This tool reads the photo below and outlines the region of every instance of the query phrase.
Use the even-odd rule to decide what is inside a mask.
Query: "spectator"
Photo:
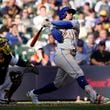
[[[52,15],[52,19],[51,17],[52,20],[51,21],[55,20],[59,20],[59,17],[57,13],[55,11]]]
[[[95,41],[97,45],[100,41],[101,41],[109,39],[108,38],[108,34],[107,30],[103,29],[104,30],[100,30],[99,35],[99,36]]]
[[[79,38],[84,39],[85,39],[85,38],[87,35],[87,30],[85,26],[85,16],[83,12],[79,12],[79,16],[78,20],[80,24],[80,29]]]
[[[108,12],[110,17],[110,7],[108,3],[108,0],[99,0],[96,4],[94,9],[95,9],[97,15],[101,10],[103,10],[107,11],[107,14]]]
[[[9,41],[9,43],[11,47],[13,54],[15,54],[15,53],[16,49],[15,51],[16,47],[17,46],[18,46],[24,43],[23,42],[23,41],[18,31],[18,28],[16,24],[14,22],[10,27],[9,32],[7,32],[6,37]]]
[[[110,52],[110,33],[109,36],[107,40],[106,41],[106,50]]]
[[[26,28],[33,27],[31,25],[32,23],[29,17],[28,8],[24,8],[22,11],[21,16],[21,22],[25,27]]]
[[[86,41],[88,48],[88,53],[89,59],[88,63],[90,64],[90,57],[92,53],[96,50],[97,46],[97,44],[95,42],[95,37],[93,33],[88,33]]]
[[[60,8],[61,9],[64,7],[68,6],[71,7],[70,2],[69,1],[71,0],[62,0]]]
[[[8,0],[4,0],[4,2],[3,0],[0,8],[0,15],[3,16],[3,15],[8,13],[8,2],[9,4]]]
[[[86,41],[87,43],[87,45],[90,51],[90,56],[92,52],[96,50],[97,46],[97,44],[95,42],[95,37],[93,33],[88,33]]]
[[[24,3],[23,5],[24,0],[16,0],[16,2],[17,6],[21,8],[22,10]]]
[[[79,20],[80,25],[85,23],[85,16],[83,12],[79,12],[78,16],[79,14],[78,18],[78,22]]]
[[[102,10],[99,12],[99,16],[96,20],[100,22],[101,23],[102,23],[103,28],[108,30],[110,26],[110,19],[106,10]]]
[[[24,7],[31,6],[29,5],[34,5],[36,0],[22,0],[23,2]]]
[[[10,45],[14,47],[14,45],[21,44],[22,44],[22,40],[20,36],[19,35],[18,29],[16,28],[18,28],[16,24],[14,23],[13,23],[10,28],[9,32],[7,33],[6,37],[9,41]]]
[[[49,61],[48,55],[45,54],[43,48],[39,48],[36,52],[37,53],[35,53],[31,56],[30,61],[33,62],[38,65],[44,66],[48,65]]]
[[[49,1],[50,3],[50,7],[51,11],[57,12],[58,10],[58,3],[59,5],[58,0],[51,0]]]
[[[89,58],[88,54],[83,51],[84,45],[84,41],[80,39],[78,39],[76,49],[77,47],[77,51],[75,57],[76,62],[80,65],[83,65],[88,64]]]
[[[30,19],[33,19],[34,15],[35,17],[34,12],[34,8],[32,7],[27,7],[28,15]]]
[[[4,36],[5,37],[7,33],[9,30],[10,29],[8,29],[4,26],[3,25],[0,29],[0,36]]]
[[[106,51],[105,48],[105,41],[100,41],[100,43],[98,45],[98,49],[92,53],[91,58],[90,60],[92,65],[96,65],[103,66],[110,64],[110,52]]]
[[[18,31],[24,33],[26,33],[26,29],[22,22],[22,16],[21,18],[20,14],[17,14],[14,19],[14,21],[18,27]]]
[[[47,15],[47,11],[45,6],[44,6],[40,7],[40,9],[38,15],[33,18],[33,23],[36,29],[39,30],[41,27],[44,20],[48,18]]]
[[[55,66],[54,60],[55,52],[56,48],[55,50],[56,47],[56,43],[55,40],[51,34],[49,34],[48,37],[48,41],[47,45],[43,47],[45,53],[48,55],[50,64],[51,66]]]
[[[40,10],[41,7],[45,6],[47,14],[50,14],[51,8],[50,9],[51,5],[50,7],[50,1],[48,0],[40,0],[41,1],[37,1],[35,4],[36,9],[37,7],[37,14],[39,14],[41,9]]]
[[[17,0],[6,0],[5,2],[5,6],[3,6],[2,10],[1,8],[2,11],[0,12],[4,15],[5,14],[11,15],[9,16],[13,17],[17,14],[20,13],[21,9],[17,6],[16,1]]]
[[[85,17],[85,25],[86,29],[89,29],[95,26],[95,15],[94,10],[91,9],[90,11],[89,9],[88,16]]]
[[[95,38],[98,38],[99,36],[99,32],[104,29],[102,23],[98,20],[96,20],[95,25],[93,29],[93,31]]]
[[[90,3],[89,2],[85,2],[82,8],[83,10],[83,14],[84,12],[85,16],[88,16],[90,14],[91,6],[90,8]]]
[[[7,28],[8,32],[11,25],[12,25],[13,19],[7,14],[6,13],[3,17],[3,22],[2,27],[3,27]]]
[[[32,22],[32,18],[30,18],[29,14],[30,15],[29,11],[28,11],[28,8],[25,8],[22,10],[22,13],[21,13],[21,25],[22,25],[22,28],[21,29],[23,30],[21,32],[23,32],[24,31],[25,36],[27,39],[30,39],[32,37],[32,31],[33,31],[33,22]],[[23,29],[22,29],[23,28]]]
[[[26,44],[28,40],[31,36],[29,36],[27,37],[28,34],[26,24],[27,26],[26,21],[24,22],[22,22],[22,18],[18,13],[15,17],[14,21],[16,24],[18,28],[17,27],[18,31],[18,32],[21,37],[23,41],[23,42],[21,43]],[[25,25],[24,26],[24,24],[25,24]]]

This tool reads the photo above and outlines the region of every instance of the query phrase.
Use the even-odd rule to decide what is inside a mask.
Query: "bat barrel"
[[[33,47],[38,39],[43,28],[42,26],[41,28],[38,32],[34,37],[32,40],[32,41],[30,45],[32,47]]]

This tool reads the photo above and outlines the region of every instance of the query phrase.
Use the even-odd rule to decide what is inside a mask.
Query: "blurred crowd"
[[[0,0],[0,36],[6,37],[8,40],[12,49],[13,54],[17,57],[21,57],[24,61],[29,59],[39,65],[46,66],[46,65],[55,66],[54,60],[55,50],[57,43],[49,31],[45,28],[42,32],[39,38],[34,47],[30,47],[30,42],[31,42],[33,37],[34,37],[41,27],[43,22],[45,19],[49,19],[51,21],[55,20],[59,20],[58,11],[63,7],[68,6],[77,10],[75,17],[79,22],[80,24],[80,29],[79,40],[77,41],[77,45],[76,47],[77,51],[75,57],[74,57],[79,65],[102,65],[102,66],[110,64],[110,0]]]

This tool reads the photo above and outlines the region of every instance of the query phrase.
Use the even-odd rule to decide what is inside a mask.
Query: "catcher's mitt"
[[[32,64],[30,64],[28,63],[24,70],[25,74],[27,72],[35,73],[34,74],[38,75],[39,73],[39,72],[36,65]]]

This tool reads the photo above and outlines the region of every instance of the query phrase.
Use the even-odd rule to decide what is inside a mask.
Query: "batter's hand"
[[[47,19],[45,19],[42,24],[43,27],[50,27],[52,25],[50,21]]]

